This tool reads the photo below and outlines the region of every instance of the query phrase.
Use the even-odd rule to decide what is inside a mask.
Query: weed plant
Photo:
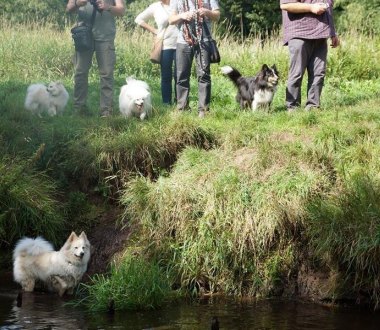
[[[117,266],[113,265],[109,277],[102,274],[98,274],[94,276],[89,284],[82,284],[80,288],[80,294],[84,297],[81,303],[85,304],[91,311],[124,310],[133,310],[157,308],[171,295],[171,291],[169,281],[166,273],[162,271],[158,264],[146,261],[143,257],[131,254],[124,256],[122,261]]]

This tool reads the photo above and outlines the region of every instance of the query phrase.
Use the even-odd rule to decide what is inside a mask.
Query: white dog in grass
[[[132,77],[126,77],[126,85],[122,86],[119,97],[119,108],[121,113],[126,117],[133,117],[131,116],[139,117],[142,121],[151,114],[152,110],[150,89],[147,83],[143,81],[135,79]]]
[[[54,116],[58,114],[62,114],[66,106],[69,99],[69,95],[67,91],[61,82],[51,82],[46,86],[40,83],[32,84],[28,87],[24,106],[28,110],[35,114],[41,116],[42,112],[47,112],[50,116]]]

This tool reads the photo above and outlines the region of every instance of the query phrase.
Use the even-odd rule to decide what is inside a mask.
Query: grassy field
[[[99,90],[96,62],[90,76],[89,118],[73,115],[71,101],[62,117],[35,117],[23,109],[26,88],[30,83],[61,80],[72,96],[73,85],[72,46],[69,28],[60,32],[36,25],[11,27],[4,22],[0,32],[0,151],[3,156],[0,161],[0,245],[8,249],[23,235],[42,235],[60,244],[69,231],[94,228],[99,220],[97,215],[108,207],[118,206],[124,210],[123,219],[115,219],[116,225],[133,227],[133,236],[124,257],[107,274],[96,277],[86,292],[99,309],[106,309],[110,297],[122,302],[124,295],[133,296],[133,291],[124,285],[130,282],[143,291],[135,280],[139,264],[152,279],[146,286],[152,297],[140,303],[128,302],[115,308],[126,308],[159,305],[168,285],[195,294],[220,292],[235,295],[266,296],[281,294],[302,269],[323,271],[329,277],[325,296],[331,299],[365,296],[376,306],[380,298],[379,276],[380,232],[380,111],[380,38],[351,33],[342,36],[342,47],[330,51],[327,76],[320,110],[308,112],[302,110],[289,114],[283,111],[288,55],[278,36],[267,40],[251,38],[242,44],[229,37],[219,37],[223,65],[233,65],[247,75],[254,75],[263,63],[276,64],[282,76],[271,113],[241,111],[234,99],[235,88],[220,72],[220,66],[212,65],[213,92],[211,114],[201,121],[196,114],[196,80],[192,80],[191,113],[181,114],[160,104],[159,68],[148,61],[151,38],[139,31],[118,31],[114,117],[103,119],[98,117]],[[120,88],[129,74],[149,82],[153,92],[154,116],[147,121],[127,120],[118,115],[117,100]],[[101,197],[103,203],[93,203],[93,196]]]

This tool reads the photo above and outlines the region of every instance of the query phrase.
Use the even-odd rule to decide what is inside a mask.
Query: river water
[[[0,330],[15,329],[68,329],[113,329],[154,330],[204,330],[211,329],[212,318],[216,316],[221,329],[242,330],[256,329],[265,330],[331,329],[380,330],[380,313],[352,308],[333,308],[300,301],[264,300],[247,303],[239,303],[235,301],[205,300],[190,303],[185,301],[168,305],[158,310],[137,312],[116,312],[112,315],[105,313],[90,313],[67,304],[56,295],[36,292],[23,294],[22,305],[18,308],[17,303],[18,286],[12,282],[11,274],[2,274],[0,278]]]

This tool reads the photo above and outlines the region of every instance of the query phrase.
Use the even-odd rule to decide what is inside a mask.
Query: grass
[[[94,226],[97,209],[90,199],[95,195],[125,208],[121,225],[133,227],[134,240],[128,243],[140,249],[142,258],[135,261],[127,254],[109,273],[95,276],[92,283],[86,286],[89,308],[108,309],[111,300],[117,309],[159,306],[164,300],[168,286],[178,287],[191,294],[222,292],[226,294],[260,296],[277,295],[296,275],[302,265],[335,271],[341,281],[331,285],[330,297],[337,299],[346,295],[366,292],[375,306],[380,300],[378,259],[380,226],[379,197],[379,142],[380,38],[351,32],[341,36],[342,47],[330,52],[321,110],[288,114],[284,110],[288,55],[278,36],[270,39],[250,38],[241,43],[228,36],[219,37],[222,64],[234,65],[246,75],[254,75],[263,63],[278,65],[282,79],[270,113],[241,111],[234,99],[235,87],[220,73],[218,65],[212,65],[213,91],[211,114],[202,121],[196,117],[196,80],[192,79],[190,104],[194,112],[179,114],[160,104],[159,67],[149,63],[150,37],[140,31],[123,31],[119,28],[116,42],[115,101],[126,76],[131,75],[149,82],[153,92],[154,116],[147,121],[127,120],[117,114],[105,120],[98,118],[98,77],[95,63],[90,75],[89,117],[83,118],[73,114],[71,100],[64,116],[36,118],[22,108],[27,84],[39,81],[62,80],[72,96],[72,47],[69,29],[59,32],[35,25],[12,28],[3,21],[0,33],[0,103],[2,119],[0,123],[0,151],[5,157],[1,162],[0,215],[2,219],[25,199],[25,191],[32,202],[13,218],[24,224],[7,237],[7,247],[13,244],[21,232],[44,234],[53,238],[57,228],[68,230]],[[6,233],[10,220],[0,223],[0,233]],[[136,297],[137,290],[146,292],[146,297]],[[136,274],[151,273],[143,280]],[[10,181],[15,188],[12,194],[8,188]],[[151,288],[161,282],[157,293]],[[163,269],[170,269],[170,277]]]
[[[105,276],[101,274],[93,276],[91,284],[82,284],[80,289],[81,293],[84,297],[80,302],[86,306],[92,311],[129,310],[150,309],[159,308],[171,293],[169,282],[167,276],[158,265],[151,262],[146,261],[143,257],[131,254],[128,254],[120,264],[113,266],[110,272],[110,276]]]

